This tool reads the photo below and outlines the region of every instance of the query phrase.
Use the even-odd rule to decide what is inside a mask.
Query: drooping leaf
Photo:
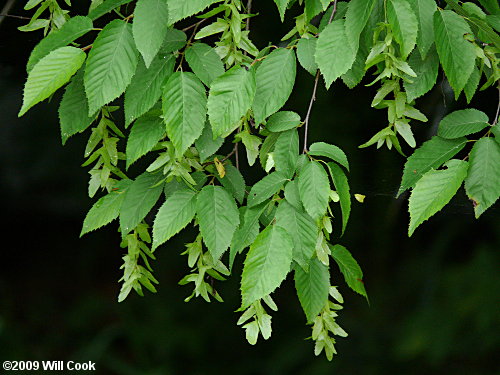
[[[309,154],[315,156],[321,156],[326,157],[338,163],[344,167],[349,171],[349,165],[347,157],[343,151],[337,146],[322,142],[317,142],[312,144],[309,148]]]
[[[147,114],[138,119],[134,124],[131,130],[127,141],[126,152],[126,165],[127,169],[137,160],[152,150],[155,145],[165,136],[165,125],[160,117]]]
[[[308,21],[320,13],[325,10],[322,1],[324,0],[305,0],[305,11],[306,21]]]
[[[66,46],[88,32],[93,28],[92,20],[86,17],[80,16],[76,16],[71,18],[59,29],[52,32],[39,42],[32,51],[27,64],[27,71],[30,72],[37,63],[44,57],[54,50]]]
[[[300,194],[298,188],[298,182],[295,180],[288,182],[285,187],[284,192],[285,197],[286,201],[299,211],[303,211],[304,209],[301,202],[300,198]]]
[[[168,9],[167,0],[138,0],[134,12],[134,17],[132,27],[133,35],[135,42],[137,48],[143,57],[146,67],[149,67],[154,58],[157,54],[161,47],[168,27]]]
[[[257,237],[251,246],[245,261],[243,270],[241,283],[242,301],[242,308],[246,308],[254,302],[273,292],[283,281],[290,270],[290,266],[292,261],[292,252],[293,246],[292,239],[284,229],[275,225],[271,225],[262,231]]]
[[[296,59],[294,49],[278,48],[269,54],[258,68],[256,72],[256,92],[252,107],[256,123],[260,124],[268,117],[280,109],[288,99],[292,91],[295,82],[296,70]]]
[[[418,31],[418,21],[416,16],[407,0],[389,0],[387,3],[387,15],[390,26],[391,25],[394,35],[394,37],[400,46],[401,53],[404,60],[414,48],[416,44]]]
[[[328,204],[330,188],[328,177],[323,167],[317,162],[311,161],[306,163],[304,167],[300,171],[298,182],[300,197],[306,211],[313,219],[318,220],[326,213]]]
[[[341,168],[337,164],[333,163],[328,163],[329,170],[337,192],[339,196],[342,213],[342,234],[344,234],[350,214],[351,208],[351,203],[350,190],[347,177]]]
[[[496,202],[500,196],[500,144],[496,142],[493,138],[482,138],[475,143],[470,154],[470,165],[469,172],[465,181],[465,187],[467,195],[473,202],[476,219]]]
[[[220,76],[225,72],[223,63],[213,48],[206,44],[202,43],[195,43],[185,51],[185,58],[192,70],[203,83],[209,88],[212,82],[212,81]]]
[[[221,147],[224,142],[224,138],[218,137],[214,140],[211,127],[209,123],[210,122],[206,122],[204,129],[200,137],[195,141],[195,145],[199,153],[200,158],[200,162],[204,163],[207,159],[209,157],[215,153]]]
[[[489,13],[494,14],[500,14],[500,5],[497,0],[479,0],[479,2]]]
[[[163,190],[163,184],[159,183],[163,180],[163,175],[146,172],[136,178],[128,189],[125,196],[123,203],[120,210],[120,226],[123,237],[136,227],[146,216],[151,210],[158,200]]]
[[[255,206],[263,202],[270,197],[275,194],[282,188],[284,184],[287,179],[282,173],[278,172],[272,172],[254,185],[250,191],[247,199],[247,203],[248,207]]]
[[[321,32],[317,42],[315,58],[319,68],[324,77],[326,86],[328,89],[334,81],[349,70],[355,61],[357,50],[357,44],[353,46],[353,41],[347,37],[344,20],[335,20],[330,24]]]
[[[187,1],[171,0],[167,0],[169,12],[169,23],[172,25],[178,21],[200,12],[207,8],[209,6],[222,0],[191,0]]]
[[[467,99],[467,103],[470,103],[476,92],[479,86],[480,80],[481,80],[482,72],[476,67],[475,67],[464,88],[464,92]]]
[[[441,10],[434,13],[435,42],[438,54],[447,78],[455,93],[456,98],[465,86],[474,69],[475,64],[476,54],[473,44],[465,39],[463,35],[472,34],[470,27],[464,19],[454,12],[450,10]]]
[[[94,116],[88,116],[88,107],[83,84],[83,70],[80,70],[75,76],[66,88],[59,107],[59,116],[62,142],[63,144],[73,135],[82,132],[88,128],[94,119]]]
[[[275,167],[276,171],[281,172],[288,178],[293,177],[296,169],[297,159],[299,155],[299,139],[297,129],[291,129],[280,134],[275,146],[274,157]]]
[[[127,179],[123,179],[116,184],[111,192],[99,199],[92,207],[87,214],[83,224],[80,236],[90,232],[108,224],[117,218],[118,218],[121,206],[123,202],[126,192],[132,181]]]
[[[309,271],[306,272],[300,268],[295,268],[295,285],[298,297],[305,314],[308,322],[312,322],[321,311],[326,304],[328,300],[330,284],[330,274],[327,266],[326,266],[316,258],[313,258],[310,263]]]
[[[349,251],[345,247],[338,244],[330,247],[332,256],[335,261],[339,267],[340,271],[344,276],[345,281],[352,290],[360,294],[366,298],[368,298],[364,285],[363,278],[363,273],[360,267]]]
[[[245,182],[243,177],[239,170],[231,164],[225,166],[225,173],[224,177],[219,179],[223,185],[227,190],[231,192],[235,199],[242,205],[244,197],[245,191]]]
[[[185,46],[187,42],[187,35],[181,30],[171,28],[167,30],[163,44],[160,49],[160,53],[165,54],[171,53],[179,50]]]
[[[239,213],[235,201],[224,188],[217,186],[207,185],[199,192],[196,204],[196,211],[203,240],[213,258],[218,260],[228,248],[231,242],[234,233],[239,224]]]
[[[117,8],[123,5],[130,3],[133,0],[104,0],[101,4],[94,8],[89,12],[88,17],[93,20],[95,20]]]
[[[417,227],[444,207],[456,193],[467,175],[468,163],[457,159],[453,159],[444,164],[448,169],[440,170],[431,170],[425,173],[422,177],[416,184],[409,199],[410,224],[409,226],[408,235],[411,236]]]
[[[318,229],[314,221],[311,217],[304,212],[299,211],[286,201],[282,201],[279,206],[276,212],[276,225],[285,229],[292,239],[293,243],[293,260],[296,262],[307,272],[313,255],[315,251],[316,242],[318,234]]]
[[[22,116],[33,106],[49,97],[57,90],[69,81],[82,65],[86,57],[85,53],[80,49],[73,47],[61,47],[51,52],[47,55],[39,60],[38,62],[29,73],[24,89],[23,100],[23,104],[18,116]]]
[[[434,42],[435,37],[434,34],[434,29],[433,18],[434,14],[437,10],[437,6],[435,0],[408,0],[418,20],[418,27],[417,46],[423,59],[425,59],[430,48]]]
[[[417,77],[408,77],[408,79],[403,82],[407,96],[408,103],[417,98],[422,96],[431,90],[435,86],[437,79],[439,67],[439,59],[434,48],[432,48],[427,54],[426,58],[422,60],[419,50],[414,50],[410,56],[408,62],[411,68],[415,73]]]
[[[104,27],[97,37],[89,54],[86,65],[84,77],[84,83],[89,105],[89,114],[93,114],[100,108],[121,95],[130,83],[135,72],[138,61],[138,52],[135,46],[132,34],[131,25],[121,20],[114,20]]]
[[[162,98],[164,119],[166,126],[167,134],[174,145],[177,156],[182,156],[184,153],[202,133],[206,119],[206,96],[204,86],[194,74],[189,72],[176,72],[170,76],[163,90],[163,94]]]
[[[478,132],[488,126],[488,116],[483,112],[473,108],[455,111],[449,114],[442,119],[439,125],[438,132],[438,136],[448,139],[460,138],[461,137]]]
[[[411,155],[405,164],[402,180],[397,196],[398,196],[409,188],[414,187],[418,180],[428,171],[433,168],[438,168],[444,163],[449,160],[465,147],[467,140],[463,138],[448,140],[435,136],[426,142]]]
[[[212,126],[213,135],[217,137],[222,135],[226,136],[237,128],[241,119],[248,111],[251,107],[254,97],[256,88],[255,77],[252,69],[248,71],[242,67],[233,67],[221,76],[214,80],[211,85],[208,100],[208,113],[210,122]]]
[[[366,74],[365,66],[365,62],[367,58],[370,51],[371,45],[371,40],[368,44],[365,40],[363,33],[360,40],[361,44],[360,42],[357,53],[353,64],[349,70],[345,73],[341,75],[342,81],[351,89],[358,85]]]
[[[316,49],[316,44],[317,40],[314,38],[301,38],[297,45],[297,57],[302,67],[313,76],[315,75],[318,68],[318,66],[314,58]]]
[[[281,20],[283,23],[285,14],[289,1],[291,0],[274,0],[278,8],[280,15]]]
[[[345,22],[345,31],[346,35],[351,42],[355,46],[355,50],[357,50],[360,36],[368,21],[373,10],[375,4],[377,0],[351,0],[348,5]]]
[[[180,231],[192,221],[196,212],[196,193],[190,190],[181,190],[176,192],[169,196],[159,210],[156,216],[153,227],[153,243],[152,250],[154,251],[158,247]]]
[[[266,129],[272,132],[280,132],[295,128],[301,124],[300,116],[296,113],[291,111],[280,111],[270,116],[268,120],[266,125]]]
[[[158,55],[153,60],[149,68],[146,67],[143,61],[139,61],[136,72],[125,92],[124,110],[125,112],[125,122],[127,126],[133,121],[141,116],[151,109],[159,100],[162,94],[162,88],[165,84],[167,80],[173,72],[175,60],[174,54],[165,56]]]

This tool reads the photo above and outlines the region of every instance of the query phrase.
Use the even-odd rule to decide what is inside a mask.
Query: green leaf
[[[93,20],[95,20],[100,17],[123,5],[130,3],[133,0],[105,0],[104,2],[93,9],[89,12],[88,17],[92,19]]]
[[[252,207],[257,205],[263,202],[278,192],[282,188],[284,184],[287,179],[282,173],[278,172],[272,172],[254,185],[251,190],[247,198],[247,203],[248,207]]]
[[[480,81],[482,73],[477,67],[474,67],[473,73],[471,75],[465,87],[464,88],[464,92],[466,96],[467,100],[467,103],[470,103],[478,88]]]
[[[107,24],[97,37],[89,54],[86,65],[84,79],[84,83],[89,105],[89,114],[93,114],[103,106],[120,96],[125,90],[130,83],[135,72],[138,61],[138,51],[136,50],[132,34],[131,25],[121,20],[115,20]]]
[[[164,119],[168,136],[174,145],[177,157],[181,157],[184,153],[202,133],[206,119],[206,98],[205,89],[203,85],[193,73],[187,72],[176,72],[170,76],[163,90],[163,96],[162,98]]]
[[[294,180],[295,181],[289,181],[286,185],[284,191],[284,195],[287,202],[289,203],[299,211],[303,211],[303,207],[300,198],[300,194],[298,188],[298,182]]]
[[[479,0],[479,2],[489,13],[494,14],[500,14],[500,5],[497,0]]]
[[[30,72],[37,63],[44,57],[54,50],[67,45],[90,31],[93,27],[92,21],[89,18],[80,16],[75,16],[67,21],[61,28],[52,32],[39,42],[32,51],[27,64],[27,71]]]
[[[169,12],[169,24],[173,24],[178,21],[193,15],[202,11],[211,5],[222,0],[191,0],[187,1],[171,0],[167,0]]]
[[[59,113],[60,125],[62,142],[64,145],[70,136],[82,132],[88,128],[94,120],[94,116],[88,116],[88,107],[83,84],[83,70],[80,70],[75,76],[66,88],[59,107]]]
[[[161,48],[160,53],[166,54],[177,51],[186,45],[187,41],[187,36],[183,31],[175,29],[169,29],[166,33],[165,39]]]
[[[125,194],[132,182],[131,180],[125,179],[118,182],[114,187],[112,191],[98,200],[92,207],[87,214],[83,224],[80,236],[90,232],[108,224],[117,218],[118,218],[121,206],[124,200]]]
[[[295,268],[295,285],[298,297],[307,319],[308,323],[313,322],[314,320],[325,306],[328,301],[330,282],[330,276],[328,268],[316,258],[311,260],[310,265],[309,272],[306,272],[300,268]]]
[[[339,166],[334,163],[328,163],[329,170],[337,192],[339,196],[342,213],[342,234],[344,234],[348,221],[350,215],[351,207],[351,203],[350,190],[347,177],[343,171]]]
[[[297,129],[291,129],[280,134],[275,146],[274,157],[275,167],[276,171],[281,172],[288,178],[292,178],[295,173],[298,155],[299,155],[299,139]]]
[[[73,47],[61,47],[51,52],[40,60],[33,68],[28,75],[28,78],[24,88],[23,104],[18,116],[22,116],[33,106],[49,97],[56,91],[70,80],[70,79],[78,70],[82,65],[86,57],[85,53],[80,49]]]
[[[320,33],[317,44],[315,58],[319,68],[324,77],[327,89],[331,86],[332,82],[348,71],[355,61],[357,50],[357,44],[353,46],[353,41],[347,37],[344,20],[335,20],[330,24]]]
[[[241,204],[243,203],[246,185],[243,177],[239,170],[235,166],[228,164],[230,165],[225,165],[225,175],[223,178],[219,178],[220,181],[226,189],[231,192],[235,199]]]
[[[253,71],[238,66],[234,67],[212,82],[208,98],[208,113],[214,137],[222,136],[226,136],[237,128],[242,117],[246,115],[253,102],[256,88],[255,77]]]
[[[438,132],[438,136],[448,139],[460,138],[461,137],[478,132],[488,126],[488,116],[483,112],[476,109],[465,109],[453,112],[444,117],[439,124]]]
[[[278,48],[269,54],[257,69],[256,74],[256,83],[257,87],[252,107],[256,123],[260,124],[268,117],[280,109],[288,99],[292,91],[294,85],[296,73],[296,61],[294,49]]]
[[[195,43],[185,51],[185,57],[191,69],[206,86],[210,87],[212,81],[220,76],[225,72],[223,63],[213,48],[206,44],[202,43]]]
[[[418,32],[418,25],[417,16],[416,16],[407,0],[389,0],[387,3],[387,15],[390,26],[391,25],[394,35],[395,40],[397,41],[401,48],[401,53],[404,61],[414,48],[416,44]]]
[[[373,10],[375,4],[378,0],[351,0],[348,5],[345,22],[345,32],[347,37],[355,47],[356,51],[358,45],[360,36],[368,21]]]
[[[136,161],[141,157],[150,152],[165,135],[165,128],[162,119],[157,116],[144,115],[135,122],[131,130],[127,140],[126,153],[126,167],[127,169]]]
[[[348,286],[354,291],[358,293],[366,298],[368,298],[364,285],[363,278],[363,273],[360,267],[349,251],[341,245],[337,244],[338,245],[330,246],[331,252],[333,258],[337,264]]]
[[[162,94],[162,88],[170,76],[173,72],[175,61],[174,55],[163,56],[160,54],[153,59],[149,68],[147,68],[142,60],[138,62],[137,70],[130,84],[125,91],[124,109],[125,113],[125,122],[127,126],[137,118],[141,116],[151,109],[158,101]]]
[[[280,132],[295,128],[301,124],[300,115],[294,112],[290,111],[281,111],[275,113],[269,117],[266,125],[266,129],[272,132]]]
[[[330,188],[328,177],[323,167],[318,162],[312,161],[306,163],[304,167],[300,170],[298,181],[298,186],[301,199],[305,209],[313,219],[318,220],[324,216],[327,210]]]
[[[29,10],[35,7],[40,4],[43,0],[28,0],[24,7],[24,10]]]
[[[302,67],[313,76],[315,75],[317,70],[318,70],[318,66],[316,62],[314,57],[316,49],[316,45],[317,41],[315,38],[301,38],[297,45],[297,57]]]
[[[292,252],[293,246],[292,239],[284,229],[278,226],[269,226],[259,234],[251,246],[245,261],[243,270],[241,283],[242,301],[242,308],[246,308],[254,302],[273,292],[277,288],[286,277],[289,271],[292,260]]]
[[[127,191],[125,198],[120,210],[120,226],[123,237],[136,227],[146,216],[151,210],[158,200],[163,190],[163,184],[159,183],[163,180],[163,174],[156,174],[145,172],[136,178]]]
[[[134,12],[134,17],[132,27],[133,35],[135,42],[137,48],[143,57],[146,67],[149,67],[153,59],[157,54],[161,47],[168,28],[168,9],[167,0],[138,0]]]
[[[223,187],[208,185],[202,189],[198,195],[196,206],[197,216],[203,240],[213,258],[217,261],[228,248],[231,242],[234,233],[239,224],[239,213],[235,201]]]
[[[409,199],[410,224],[409,226],[408,235],[411,236],[417,227],[444,207],[456,193],[467,175],[468,163],[457,159],[452,159],[446,163],[447,169],[441,170],[431,170],[424,174],[416,184]]]
[[[409,77],[403,82],[407,97],[408,103],[422,96],[431,90],[435,86],[438,74],[439,66],[439,59],[434,48],[432,48],[427,54],[426,58],[422,60],[420,53],[417,49],[413,51],[409,58],[408,63],[417,76],[418,77]]]
[[[353,64],[349,70],[341,76],[342,81],[351,89],[358,85],[361,81],[366,73],[365,66],[365,62],[368,56],[371,46],[371,42],[367,44],[363,38],[364,33],[361,38],[361,44],[359,45],[355,60]]]
[[[486,16],[486,20],[490,26],[498,32],[500,33],[500,14],[495,14],[497,15],[488,15]]]
[[[500,195],[500,145],[492,138],[483,138],[475,143],[470,154],[470,165],[469,172],[465,181],[465,187],[468,197],[473,201],[476,219],[496,202]]]
[[[291,0],[274,0],[278,8],[280,15],[281,20],[283,23],[285,14],[289,1]]]
[[[455,93],[456,98],[465,86],[474,69],[476,56],[476,52],[473,44],[464,38],[464,34],[472,34],[470,27],[464,19],[454,12],[449,10],[439,10],[434,15],[435,41],[439,57],[447,78]]]
[[[449,160],[465,147],[467,139],[463,138],[451,140],[448,140],[435,136],[425,143],[419,148],[408,158],[404,168],[402,180],[397,196],[401,194],[409,188],[414,187],[418,180],[429,170],[438,168],[444,163]]]
[[[433,19],[434,14],[437,10],[437,6],[435,0],[408,0],[418,20],[418,27],[417,46],[420,52],[420,55],[425,59],[435,39]]]
[[[223,138],[218,137],[214,140],[210,123],[206,122],[204,129],[201,135],[195,142],[196,149],[198,150],[200,158],[200,162],[203,163],[221,147],[224,142]]]
[[[196,193],[190,190],[175,191],[171,196],[169,196],[159,210],[156,216],[153,227],[153,244],[152,249],[153,251],[159,246],[186,227],[194,218],[196,211]]]
[[[338,163],[344,167],[349,171],[349,165],[347,157],[343,151],[338,147],[327,143],[321,142],[316,142],[311,145],[309,149],[309,154],[315,156],[321,156],[326,157]]]
[[[293,260],[299,264],[302,269],[307,272],[309,268],[312,256],[315,252],[316,242],[318,234],[318,229],[314,221],[310,216],[305,213],[299,211],[286,201],[282,201],[278,207],[276,214],[276,225],[285,229],[292,239],[293,243]]]

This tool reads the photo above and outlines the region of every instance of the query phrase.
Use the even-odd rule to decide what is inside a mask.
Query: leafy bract
[[[217,186],[207,185],[199,192],[196,204],[196,211],[201,233],[204,242],[213,258],[217,261],[228,248],[231,242],[234,233],[239,223],[239,212],[233,198],[229,194],[223,187]]]
[[[356,292],[362,295],[366,298],[368,298],[364,285],[363,278],[363,273],[361,269],[356,261],[351,254],[346,248],[338,244],[330,247],[332,256],[335,261],[339,267],[340,271],[344,276],[346,282],[351,289]]]
[[[161,56],[161,53],[153,59],[148,69],[143,61],[139,61],[136,72],[125,92],[124,108],[125,114],[125,124],[128,125],[137,118],[141,116],[152,108],[158,101],[162,94],[162,88],[170,76],[173,72],[175,60],[174,55]]]
[[[133,35],[136,45],[144,60],[146,67],[149,67],[153,59],[159,51],[164,39],[168,26],[168,9],[167,0],[138,0],[134,12],[134,17],[132,27]]]
[[[132,34],[131,25],[121,20],[114,20],[104,27],[97,37],[89,54],[86,65],[84,79],[84,83],[89,105],[89,114],[94,114],[99,108],[120,96],[125,90],[130,83],[135,72],[138,61],[138,52],[135,46]]]
[[[167,0],[168,7],[169,11],[169,23],[173,24],[178,21],[200,12],[209,6],[222,0],[191,0],[187,1],[171,0]]]
[[[153,232],[153,245],[152,250],[156,249],[160,245],[167,241],[190,223],[194,218],[196,211],[196,193],[190,190],[175,191],[171,196],[169,196],[159,210],[154,221]]]
[[[323,167],[317,162],[311,161],[306,163],[304,167],[300,171],[298,182],[300,197],[306,211],[313,219],[318,220],[326,213],[328,204],[330,188],[328,177]]]
[[[435,136],[425,143],[410,156],[405,164],[401,185],[398,192],[398,196],[409,188],[414,187],[418,180],[428,171],[433,168],[437,168],[457,154],[461,150],[465,147],[467,140],[463,138],[448,140]]]
[[[400,48],[403,59],[407,57],[414,48],[416,44],[418,31],[418,23],[417,18],[410,5],[407,0],[389,0],[387,3],[387,17],[394,33],[394,37],[400,46]]]
[[[80,236],[90,232],[108,224],[119,217],[120,209],[122,204],[127,190],[133,181],[124,178],[116,184],[111,192],[99,199],[92,207],[87,214],[83,224]]]
[[[315,58],[319,68],[324,77],[326,86],[328,89],[334,81],[349,70],[355,61],[357,50],[357,46],[353,44],[352,40],[347,37],[344,20],[335,20],[330,24],[321,32],[317,42]]]
[[[176,154],[179,158],[187,150],[202,133],[206,119],[206,99],[205,88],[199,80],[193,73],[185,72],[176,72],[170,76],[163,90],[162,103],[163,101],[163,113],[166,126],[167,134],[175,147]]]
[[[25,113],[32,107],[38,103],[46,99],[62,86],[67,83],[70,79],[79,69],[85,60],[86,56],[82,50],[74,47],[61,47],[51,52],[47,55],[39,60],[30,72],[24,88],[23,103],[22,107],[19,113],[19,117]]]
[[[93,26],[92,21],[88,17],[76,16],[67,21],[60,29],[54,31],[48,35],[37,44],[31,53],[27,65],[27,70],[29,73],[38,62],[52,51],[56,49],[67,45],[85,34],[91,30]]]
[[[276,225],[284,228],[293,240],[293,260],[299,264],[306,272],[309,270],[310,261],[315,251],[316,242],[318,233],[318,229],[314,221],[311,217],[304,212],[299,211],[286,201],[283,201],[279,206],[276,212]]]
[[[492,138],[482,138],[475,143],[470,154],[470,165],[469,172],[465,181],[465,188],[468,196],[473,202],[476,219],[496,202],[500,196],[500,145]]]
[[[212,126],[213,135],[216,137],[221,136],[226,136],[237,128],[241,119],[248,111],[251,107],[254,97],[256,88],[255,77],[253,70],[248,70],[242,67],[234,67],[213,81],[211,85],[207,103],[209,119]]]
[[[420,52],[421,56],[425,59],[430,48],[434,42],[434,32],[433,15],[437,10],[437,6],[435,0],[408,0],[418,19],[418,25],[417,46]]]
[[[284,184],[287,179],[282,173],[278,172],[272,172],[254,185],[250,191],[247,200],[247,205],[250,207],[257,205],[263,202],[270,197],[275,194],[282,188]]]
[[[120,226],[123,237],[124,236],[134,229],[146,216],[151,210],[158,200],[163,190],[163,186],[162,182],[163,176],[160,174],[156,174],[145,172],[136,178],[128,189],[125,196],[123,203],[120,210]]]
[[[476,55],[474,46],[464,38],[464,35],[473,33],[464,19],[454,12],[450,10],[441,10],[434,13],[435,42],[440,61],[451,86],[454,90],[456,98],[465,86],[474,69]]]
[[[451,199],[456,193],[467,175],[468,163],[457,159],[453,159],[444,164],[448,169],[440,170],[431,170],[424,174],[416,184],[409,199],[410,224],[409,225],[408,235],[411,236],[417,227],[430,217],[442,209]]]
[[[126,165],[127,169],[137,160],[152,150],[156,144],[165,136],[165,127],[161,117],[149,115],[144,115],[135,122],[131,130],[127,141],[126,152]]]
[[[295,82],[296,70],[296,62],[295,53],[293,49],[278,48],[269,54],[258,68],[256,72],[256,83],[257,87],[252,107],[256,123],[259,124],[266,118],[280,109],[288,99],[292,91]]]
[[[338,163],[344,167],[349,171],[349,165],[347,157],[343,151],[337,146],[322,142],[317,142],[312,144],[309,148],[309,154],[315,156],[321,156],[326,157]]]
[[[438,135],[443,138],[449,139],[458,138],[475,133],[487,127],[488,125],[488,116],[483,112],[476,109],[466,109],[453,112],[449,114],[441,120],[438,130]]]
[[[213,48],[206,44],[202,43],[195,43],[185,51],[185,58],[192,70],[197,76],[209,88],[213,80],[222,75],[225,71],[222,61]]]
[[[286,230],[276,225],[271,225],[262,231],[257,237],[251,246],[245,261],[241,280],[242,308],[245,308],[254,302],[273,292],[281,283],[289,272],[292,259],[293,242]]]
[[[281,111],[275,113],[269,117],[266,126],[267,130],[274,132],[280,132],[295,128],[301,124],[300,116],[296,113],[291,111]]]
[[[329,170],[334,184],[337,192],[339,196],[342,213],[342,234],[344,234],[350,214],[351,208],[351,203],[350,190],[347,177],[341,168],[337,164],[333,163],[328,163]]]
[[[297,161],[299,154],[299,139],[297,129],[292,129],[287,131],[282,132],[276,142],[274,154],[275,171],[281,172],[288,178],[292,178],[295,172]]]
[[[330,276],[328,268],[315,257],[311,262],[308,272],[306,272],[300,268],[295,268],[295,285],[298,297],[305,314],[308,322],[312,322],[321,311],[326,304],[328,299],[330,284]]]

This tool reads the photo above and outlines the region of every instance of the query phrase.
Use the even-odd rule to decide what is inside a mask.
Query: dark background
[[[385,111],[369,108],[375,89],[361,86],[349,92],[340,81],[327,93],[321,86],[312,116],[310,140],[331,142],[345,149],[351,164],[351,191],[367,195],[364,205],[355,201],[348,229],[341,242],[348,247],[363,268],[371,305],[347,288],[334,264],[332,268],[332,284],[339,285],[346,301],[337,321],[350,335],[337,341],[338,354],[331,363],[313,355],[313,342],[304,339],[311,334],[289,278],[274,295],[280,310],[273,314],[273,335],[267,342],[260,339],[255,348],[246,343],[243,330],[237,326],[239,300],[238,287],[242,258],[236,260],[236,276],[217,286],[226,303],[182,302],[191,293],[190,287],[176,284],[188,271],[183,244],[194,240],[194,233],[187,230],[157,250],[153,268],[160,283],[158,294],[147,294],[143,299],[132,293],[124,303],[117,304],[122,253],[116,223],[79,239],[81,224],[93,201],[87,197],[88,170],[80,167],[88,133],[74,137],[62,148],[58,128],[57,107],[61,94],[37,106],[21,119],[17,119],[25,77],[25,64],[32,48],[42,37],[41,32],[21,33],[16,29],[26,21],[7,17],[0,26],[0,192],[3,216],[0,273],[0,360],[56,360],[95,361],[98,374],[148,375],[159,374],[360,374],[499,374],[499,256],[500,240],[498,203],[477,221],[462,189],[446,209],[421,226],[411,239],[407,237],[407,196],[394,199],[405,160],[394,151],[356,148],[387,124]],[[414,124],[419,144],[435,134],[437,124],[445,113],[465,107],[464,99],[454,102],[446,84],[442,83],[416,104],[430,118],[429,124]],[[269,0],[254,7],[261,14],[252,21],[252,37],[261,49],[270,37],[275,44],[292,26],[291,16],[282,26],[273,3]],[[295,90],[285,108],[305,115],[314,79],[299,67]],[[493,88],[476,96],[471,106],[483,110],[493,119],[497,103],[497,92]],[[28,16],[18,4],[10,14]]]

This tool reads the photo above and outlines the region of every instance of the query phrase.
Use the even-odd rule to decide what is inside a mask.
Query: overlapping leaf
[[[126,152],[126,164],[127,168],[141,157],[151,151],[165,134],[165,127],[161,117],[149,115],[144,115],[135,122],[131,130],[127,141]]]
[[[329,197],[330,187],[328,177],[323,167],[318,162],[312,161],[306,164],[300,171],[298,187],[301,199],[305,209],[313,219],[318,220],[326,213]]]

